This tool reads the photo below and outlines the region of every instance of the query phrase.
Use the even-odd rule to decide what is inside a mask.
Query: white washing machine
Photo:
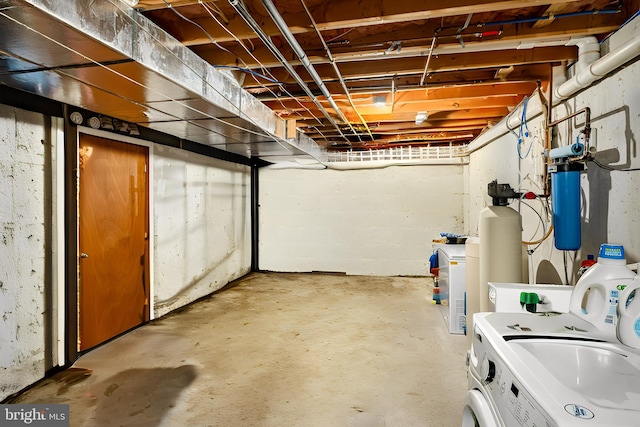
[[[617,342],[608,342],[587,322],[569,313],[479,313],[474,315],[474,334],[468,362],[469,389],[463,415],[462,426],[499,427],[532,426],[544,427],[581,426],[640,426],[640,353]]]

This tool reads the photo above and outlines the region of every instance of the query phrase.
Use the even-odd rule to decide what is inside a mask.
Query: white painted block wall
[[[44,119],[42,115],[0,105],[0,349],[0,399],[18,391],[43,377],[45,371],[44,350],[44,294],[45,270],[44,185],[45,181],[44,160]]]
[[[164,146],[156,146],[152,159],[155,179],[152,185],[153,197],[154,252],[152,289],[155,306],[154,316],[158,317],[210,293],[249,272],[251,263],[250,196],[250,171],[247,166],[237,165]],[[0,105],[0,401],[41,379],[45,374],[45,266],[45,230],[44,221],[45,201],[50,199],[45,190],[44,151],[45,121],[42,115]]]
[[[229,282],[250,272],[251,262],[250,194],[250,170],[248,166],[234,164],[165,146],[155,146],[153,159],[154,171],[153,197],[154,201],[154,315],[158,317],[221,288]]]
[[[441,231],[459,233],[464,231],[463,199],[465,183],[463,166],[430,165],[426,166],[398,166],[385,168],[347,171],[260,168],[260,244],[260,269],[285,272],[303,272],[318,271],[365,275],[428,275],[428,257],[433,253],[432,240],[438,238]]]

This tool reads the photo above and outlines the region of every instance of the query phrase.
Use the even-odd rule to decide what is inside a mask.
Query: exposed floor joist
[[[392,0],[245,0],[240,2],[297,74],[294,79],[227,0],[206,1],[186,0],[141,0],[138,5],[140,11],[211,64],[231,72],[242,86],[282,117],[295,122],[296,126],[323,147],[364,149],[403,144],[466,143],[508,114],[524,99],[535,94],[538,86],[547,90],[553,65],[569,66],[578,60],[578,49],[572,39],[586,37],[603,38],[620,27],[637,9],[638,1],[572,1],[566,0],[526,1],[454,0],[446,2],[427,0],[404,2]],[[279,28],[266,11],[263,3],[271,1],[288,28]],[[293,35],[305,54],[302,59],[284,38],[283,30]],[[428,118],[418,124],[417,114],[427,112]],[[312,73],[317,73],[322,82],[320,88]],[[386,104],[382,107],[373,105],[382,98]],[[307,88],[300,87],[299,79],[303,80]]]

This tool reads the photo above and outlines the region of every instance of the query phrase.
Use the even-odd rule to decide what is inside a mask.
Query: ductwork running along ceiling
[[[574,64],[578,58],[577,39],[589,36],[602,40],[619,28],[638,10],[638,1],[510,1],[462,0],[458,1],[334,0],[109,0],[102,1],[0,0],[0,83],[133,124],[154,129],[187,140],[246,156],[272,161],[284,158],[318,158],[328,151],[357,150],[412,146],[465,145],[509,114],[526,98],[549,87],[553,66]]]

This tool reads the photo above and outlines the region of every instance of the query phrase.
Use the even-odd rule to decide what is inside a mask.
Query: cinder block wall
[[[45,188],[45,120],[42,115],[0,105],[0,400],[43,377],[45,372],[44,326],[45,322],[45,204],[44,200]]]
[[[160,316],[221,288],[231,281],[237,279],[250,271],[251,262],[250,195],[250,171],[248,166],[234,164],[210,158],[169,147],[155,146],[153,159],[154,169],[154,315]]]
[[[291,272],[319,271],[369,275],[428,275],[428,259],[432,252],[432,240],[439,237],[440,231],[464,233],[463,199],[465,184],[462,166],[429,165],[425,166],[403,166],[349,171],[264,168],[260,170],[260,269]]]

